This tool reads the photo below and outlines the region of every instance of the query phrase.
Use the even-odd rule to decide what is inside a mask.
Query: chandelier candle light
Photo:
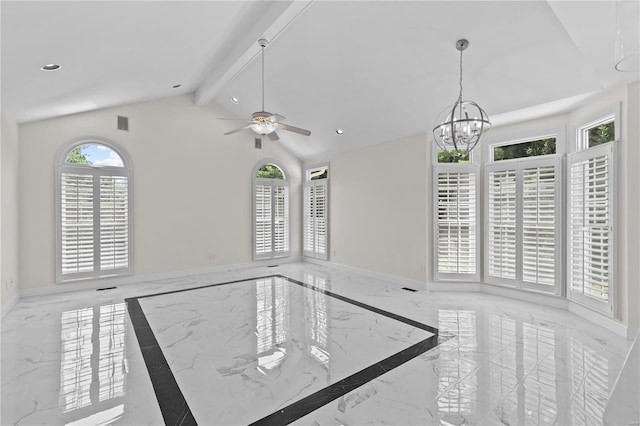
[[[436,144],[451,157],[457,160],[464,159],[468,159],[469,154],[478,143],[482,134],[489,130],[491,124],[486,113],[479,105],[472,101],[463,100],[462,95],[462,57],[463,51],[467,49],[469,42],[465,39],[461,39],[456,42],[456,48],[460,53],[460,91],[457,101],[451,106],[446,108],[439,115],[435,122],[433,133]]]

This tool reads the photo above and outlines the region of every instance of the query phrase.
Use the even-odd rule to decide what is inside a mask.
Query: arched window
[[[254,204],[253,215],[254,229],[253,259],[264,259],[289,256],[290,252],[289,243],[289,184],[286,178],[286,173],[281,167],[270,161],[264,161],[257,164],[253,172]]]
[[[56,206],[57,216],[57,251],[56,274],[57,282],[86,278],[95,278],[131,274],[130,230],[131,216],[130,208],[131,172],[129,164],[121,149],[111,142],[96,140],[86,140],[68,145],[62,150],[58,159],[57,170]]]

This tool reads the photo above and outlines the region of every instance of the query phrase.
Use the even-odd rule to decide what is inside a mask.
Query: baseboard
[[[0,318],[2,318],[3,319],[16,304],[19,300],[21,296],[20,292],[16,292],[10,300],[0,306]]]
[[[356,273],[371,278],[389,281],[396,283],[400,286],[404,286],[418,290],[425,290],[427,284],[424,282],[404,277],[369,270],[361,268],[313,258],[305,257],[302,260],[305,262],[342,270],[346,272]]]
[[[508,288],[491,284],[483,283],[482,286],[482,291],[486,293],[506,297],[523,301],[560,309],[568,310],[568,300],[560,296],[548,294],[522,289]]]
[[[470,282],[448,281],[446,282],[427,282],[427,291],[446,292],[482,292],[482,283]]]
[[[109,278],[94,279],[63,283],[33,288],[23,289],[20,295],[21,298],[47,295],[86,290],[92,290],[100,288],[136,284],[144,282],[183,277],[203,274],[214,273],[229,272],[246,269],[265,267],[280,264],[298,262],[303,261],[301,257],[269,259],[248,262],[213,266],[209,267],[150,274],[146,274]]]
[[[591,309],[574,301],[570,300],[568,302],[568,310],[577,315],[601,326],[614,333],[628,339],[635,337],[634,329],[631,329],[621,322],[607,316]]]

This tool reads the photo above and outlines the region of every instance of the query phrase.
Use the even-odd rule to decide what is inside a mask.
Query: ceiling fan
[[[250,129],[260,136],[255,138],[256,148],[261,148],[262,136],[268,136],[270,140],[275,141],[279,139],[276,130],[281,129],[290,131],[310,137],[311,132],[307,130],[279,122],[287,118],[275,113],[266,112],[264,106],[264,50],[268,42],[266,39],[259,39],[257,43],[261,46],[262,66],[262,110],[253,113],[250,119],[242,119],[220,118],[218,119],[235,120],[242,120],[249,124],[225,133],[223,135],[229,135],[245,129]]]

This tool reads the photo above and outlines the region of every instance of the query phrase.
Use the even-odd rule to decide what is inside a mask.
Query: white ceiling
[[[638,73],[619,73],[613,67],[616,22],[614,1],[356,1],[141,1],[1,2],[1,103],[20,123],[191,92],[197,105],[216,101],[238,117],[247,117],[261,107],[259,47],[256,42],[261,36],[271,40],[265,55],[265,110],[287,116],[286,123],[312,130],[311,138],[280,130],[281,144],[304,160],[428,131],[439,112],[457,98],[459,54],[454,41],[464,37],[471,43],[464,55],[464,97],[479,102],[496,125],[563,111],[604,90],[639,79]],[[46,63],[61,63],[62,70],[44,73],[39,68]],[[246,130],[247,143],[252,143],[253,134]],[[238,106],[230,102],[232,95],[240,99]],[[343,137],[335,134],[337,128],[345,129]],[[228,131],[237,126],[231,121]]]

